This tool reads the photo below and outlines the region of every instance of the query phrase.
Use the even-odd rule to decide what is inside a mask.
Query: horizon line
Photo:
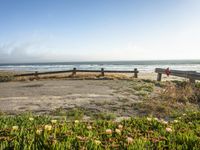
[[[28,64],[43,64],[58,63],[77,63],[75,64],[80,63],[99,63],[103,62],[101,63],[105,62],[103,63],[108,62],[149,62],[164,61],[200,61],[200,59],[151,59],[153,60],[149,59],[145,59],[147,60],[107,60],[91,61],[87,60],[89,61],[52,61],[46,62],[48,61],[44,62],[21,62],[5,63],[0,63],[0,65],[13,65]]]

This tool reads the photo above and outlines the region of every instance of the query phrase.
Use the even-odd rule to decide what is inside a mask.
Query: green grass
[[[97,120],[93,122],[84,122],[74,121],[68,122],[65,120],[51,120],[51,118],[47,116],[38,116],[22,115],[13,117],[1,116],[0,119],[0,149],[13,149],[17,150],[30,149],[111,149],[138,149],[136,150],[145,149],[198,149],[200,145],[200,112],[192,112],[178,117],[176,120],[167,122],[163,120],[151,117],[134,118],[120,122]]]
[[[116,119],[116,115],[112,113],[107,113],[103,112],[105,113],[99,113],[93,114],[92,118],[94,119],[101,120],[112,120]]]
[[[152,83],[138,82],[139,83],[134,83],[132,84],[132,88],[137,91],[142,91],[153,92],[154,89],[154,85]]]

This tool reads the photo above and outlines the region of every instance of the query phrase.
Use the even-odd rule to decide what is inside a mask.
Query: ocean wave
[[[53,64],[40,64],[25,65],[27,64],[19,65],[0,65],[0,70],[4,70],[21,71],[49,71],[68,70],[73,69],[75,66],[77,69],[92,70],[99,70],[102,68],[104,68],[106,70],[134,70],[134,68],[137,68],[139,71],[144,72],[154,72],[155,68],[168,68],[176,70],[193,71],[195,71],[200,72],[200,64],[162,64],[150,65],[146,64],[142,65],[130,64],[116,64],[118,65],[110,64],[68,64],[70,65],[64,64],[55,64],[51,63]]]

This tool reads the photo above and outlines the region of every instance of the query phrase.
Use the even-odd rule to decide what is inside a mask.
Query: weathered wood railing
[[[186,78],[188,78],[190,82],[194,83],[196,79],[197,80],[200,80],[200,73],[199,73],[195,71],[187,71],[173,70],[169,70],[169,75],[181,77]],[[166,74],[166,69],[158,68],[156,68],[155,71],[157,74],[158,72],[157,77],[157,81],[161,81],[162,75],[162,74]]]
[[[97,73],[101,73],[102,77],[103,75],[104,77],[105,73],[134,73],[134,77],[137,78],[138,76],[139,71],[138,71],[136,67],[133,71],[114,70],[104,70],[104,68],[101,68],[101,70],[82,70],[74,68],[72,69],[74,70],[69,70],[57,71],[45,72],[41,72],[35,71],[34,73],[30,73],[18,74],[14,75],[15,77],[26,76],[35,76],[37,77],[39,75],[56,74],[63,73],[72,73],[72,75],[76,75],[76,73],[81,72]]]

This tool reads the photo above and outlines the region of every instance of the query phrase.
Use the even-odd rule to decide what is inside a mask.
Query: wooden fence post
[[[38,77],[38,71],[35,71],[35,75],[34,75],[37,79]]]
[[[195,79],[191,78],[189,78],[189,82],[191,83],[195,83]]]
[[[189,78],[189,82],[191,83],[195,83],[195,80],[191,75],[192,72],[194,74],[198,72],[194,71],[189,71],[191,72],[187,73],[187,78]]]
[[[104,68],[101,68],[101,75],[104,76]]]
[[[137,78],[138,78],[138,71],[136,67],[134,70],[134,77]]]
[[[157,75],[157,81],[161,81],[162,75],[163,74],[159,73]]]
[[[72,75],[76,75],[76,68],[73,68]]]

